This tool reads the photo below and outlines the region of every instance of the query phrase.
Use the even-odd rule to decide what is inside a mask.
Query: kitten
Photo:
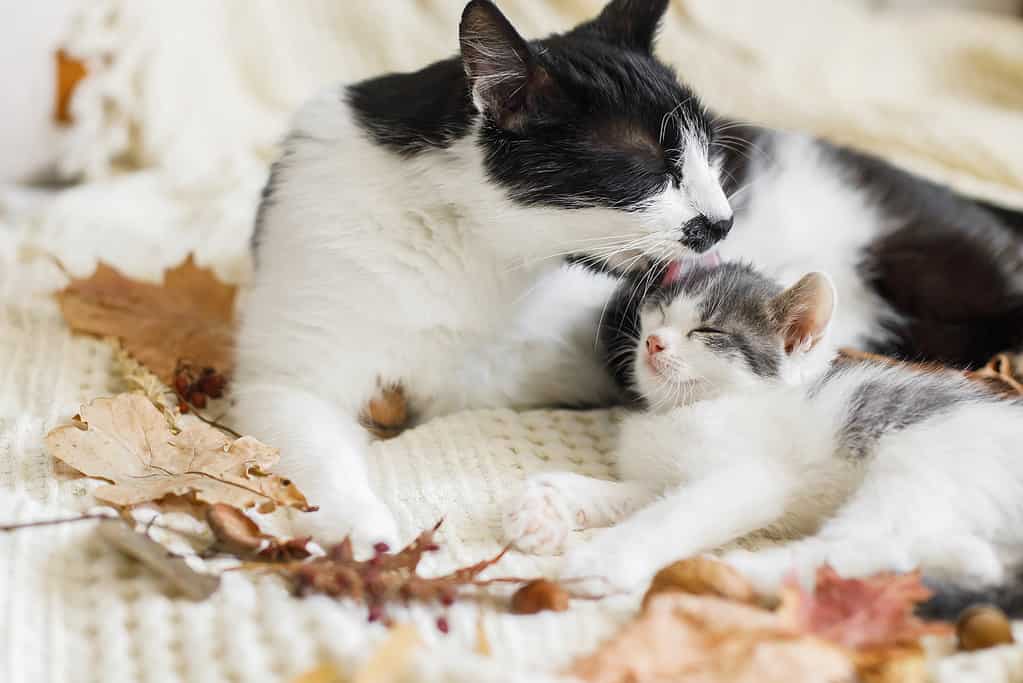
[[[420,420],[467,408],[608,404],[621,399],[593,344],[599,319],[616,276],[642,272],[641,285],[678,271],[681,260],[721,247],[731,256],[753,259],[776,276],[827,266],[847,305],[837,337],[843,343],[970,364],[1023,340],[1018,251],[1008,225],[1017,215],[999,214],[879,162],[796,134],[742,127],[714,117],[652,52],[653,39],[669,0],[612,0],[597,18],[560,35],[527,42],[490,1],[474,0],[465,7],[459,30],[460,54],[419,70],[329,88],[299,110],[266,187],[254,230],[255,276],[241,315],[234,386],[236,426],[282,448],[281,467],[321,510],[297,519],[304,532],[328,542],[352,532],[357,545],[396,541],[395,517],[370,488],[366,462],[367,436],[357,417],[382,386],[400,385]]]
[[[616,458],[619,483],[560,473],[536,476],[506,507],[504,523],[507,536],[532,552],[556,552],[573,528],[615,525],[567,553],[565,576],[601,575],[620,587],[635,588],[670,561],[712,550],[758,530],[774,538],[802,538],[761,552],[732,551],[724,556],[764,589],[775,587],[792,569],[804,576],[826,561],[848,576],[922,567],[929,577],[950,577],[982,585],[998,584],[1004,577],[1006,552],[1023,547],[1023,459],[1019,458],[1023,403],[1002,400],[956,371],[838,360],[826,338],[837,299],[829,277],[812,272],[787,289],[746,265],[728,263],[715,269],[691,268],[678,281],[637,301],[628,287],[619,294],[617,319],[604,328],[613,367],[647,409],[624,419]]]

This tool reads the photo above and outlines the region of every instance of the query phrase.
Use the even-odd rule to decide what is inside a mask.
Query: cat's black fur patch
[[[470,99],[466,75],[460,57],[454,57],[430,65],[416,72],[389,74],[357,83],[346,88],[343,95],[360,124],[378,144],[406,157],[430,148],[444,148],[465,134],[476,112]]]
[[[666,0],[621,0],[612,11],[569,32],[527,43],[533,69],[543,74],[543,91],[533,95],[534,105],[510,126],[502,125],[502,120],[481,116],[473,102],[461,57],[439,62],[412,74],[392,74],[348,86],[345,95],[360,124],[377,143],[407,157],[428,149],[445,147],[472,131],[474,122],[479,122],[478,144],[483,148],[486,171],[491,181],[507,189],[510,198],[523,204],[563,208],[610,207],[627,211],[638,209],[669,184],[682,182],[677,167],[683,150],[683,132],[668,113],[673,112],[704,145],[713,142],[713,126],[696,96],[679,82],[674,72],[651,55],[649,45]],[[721,238],[708,235],[704,249]]]
[[[479,139],[485,150],[486,168],[490,179],[508,189],[510,197],[524,204],[566,208],[607,207],[633,211],[664,190],[668,183],[679,183],[678,167],[683,145],[683,132],[664,116],[673,110],[692,125],[690,129],[709,142],[714,131],[695,95],[680,84],[672,71],[649,55],[616,47],[580,33],[546,39],[537,50],[537,60],[555,84],[541,114],[526,119],[520,130],[507,130],[485,120]],[[634,142],[638,139],[649,141],[646,145]]]
[[[1023,243],[1007,219],[1015,215],[1023,227],[1023,217],[1008,210],[990,209],[941,186],[904,172],[879,159],[844,148],[832,148],[836,159],[852,184],[869,192],[892,227],[864,252],[859,270],[865,281],[898,312],[902,322],[890,325],[896,341],[875,340],[868,350],[909,359],[924,359],[964,367],[978,367],[998,352],[1023,347]]]
[[[1004,584],[988,587],[970,587],[943,581],[925,580],[926,585],[933,591],[933,596],[917,607],[916,612],[922,618],[955,621],[963,610],[976,605],[995,605],[1013,619],[1023,618],[1023,576],[1018,572]]]

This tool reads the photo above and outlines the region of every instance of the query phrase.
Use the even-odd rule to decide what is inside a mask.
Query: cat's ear
[[[462,58],[474,104],[486,116],[503,128],[514,129],[522,126],[539,91],[548,86],[550,80],[544,69],[538,65],[528,44],[490,0],[471,0],[464,9],[460,25],[460,42]]]
[[[579,27],[583,30],[592,31],[608,42],[628,48],[645,52],[652,52],[654,40],[661,20],[669,4],[669,0],[612,0],[595,20]]]
[[[798,351],[805,352],[813,348],[824,336],[834,313],[836,302],[836,295],[834,287],[829,277],[823,273],[815,272],[804,276],[795,284],[774,298],[771,303],[771,310],[783,338],[786,353],[791,354]]]

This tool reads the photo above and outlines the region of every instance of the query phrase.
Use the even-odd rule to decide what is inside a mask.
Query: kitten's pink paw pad
[[[512,543],[521,551],[533,554],[544,555],[556,554],[563,548],[569,532],[573,527],[573,518],[562,493],[555,485],[538,478],[527,481],[522,492],[507,501],[503,506],[502,519],[503,532],[506,540]]]

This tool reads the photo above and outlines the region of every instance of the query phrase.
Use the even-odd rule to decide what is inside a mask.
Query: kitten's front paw
[[[572,520],[562,492],[553,484],[542,477],[536,477],[527,481],[522,492],[505,502],[502,512],[502,523],[505,539],[524,552],[541,555],[555,554],[562,549],[572,527]]]
[[[391,513],[382,502],[371,500],[358,505],[337,506],[325,505],[315,512],[297,514],[292,521],[292,533],[296,536],[310,536],[322,546],[332,545],[349,536],[356,551],[367,552],[379,543],[386,543],[391,550],[397,550],[400,546],[397,526]]]
[[[642,553],[624,543],[605,542],[603,533],[591,541],[575,547],[566,554],[559,577],[563,581],[570,581],[583,592],[597,594],[619,591],[629,591],[641,588],[647,585],[659,567],[651,566]]]

